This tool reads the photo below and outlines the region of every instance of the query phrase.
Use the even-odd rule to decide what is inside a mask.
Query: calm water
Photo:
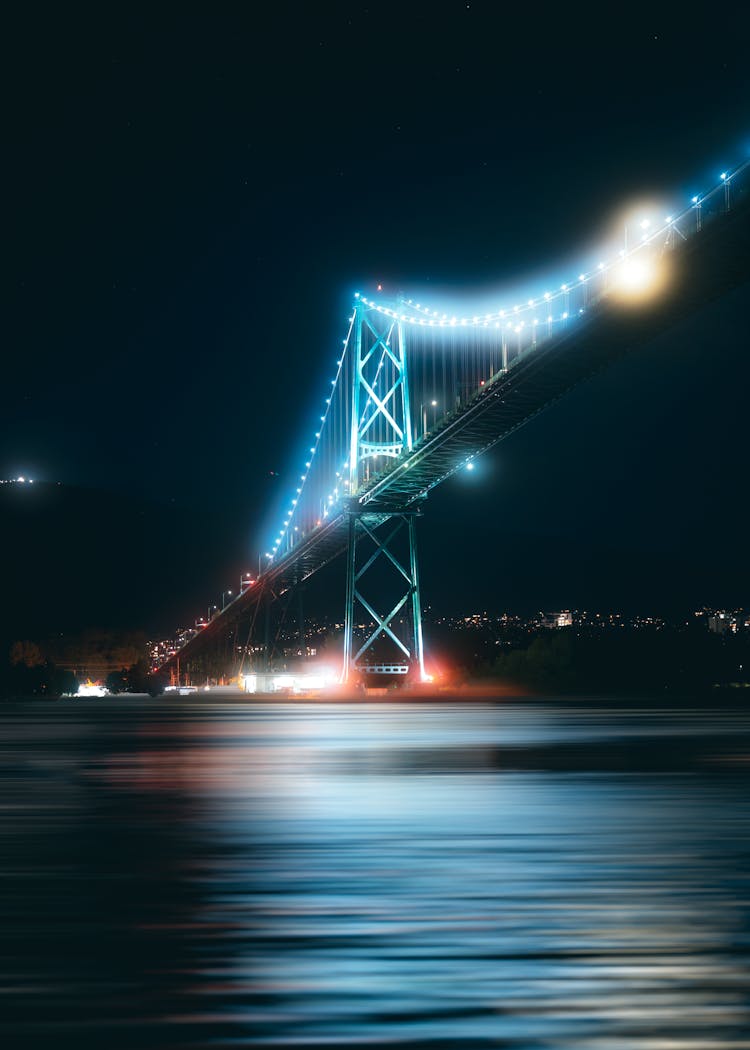
[[[3,1045],[59,1047],[486,1047],[588,1050],[660,1050],[750,1047],[749,965],[750,961],[750,718],[740,713],[538,704],[255,705],[117,700],[68,700],[0,707],[0,914],[0,1004]]]

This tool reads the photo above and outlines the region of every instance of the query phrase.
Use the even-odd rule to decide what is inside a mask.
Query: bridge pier
[[[422,514],[420,510],[386,512],[382,510],[357,511],[349,510],[344,648],[342,683],[350,682],[354,674],[425,679],[420,590],[416,538],[416,518]],[[363,613],[374,626],[365,628],[364,639],[354,638],[358,611]]]

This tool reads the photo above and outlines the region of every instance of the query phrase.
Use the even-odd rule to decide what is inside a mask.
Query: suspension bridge
[[[273,665],[274,614],[289,605],[299,586],[335,559],[342,560],[343,658],[338,678],[349,683],[356,676],[426,680],[416,522],[425,513],[429,491],[459,471],[473,468],[474,460],[586,379],[750,277],[750,161],[722,174],[718,182],[673,215],[645,216],[623,227],[623,240],[554,288],[537,288],[510,301],[485,303],[481,310],[459,313],[403,296],[391,301],[379,292],[355,294],[330,385],[321,403],[319,420],[259,576],[162,666],[174,681],[198,681]]]

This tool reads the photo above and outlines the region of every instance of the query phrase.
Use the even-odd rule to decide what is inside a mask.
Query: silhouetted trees
[[[698,694],[717,686],[750,682],[750,637],[719,637],[703,629],[665,630],[656,631],[616,630],[587,634],[566,628],[546,632],[536,637],[527,647],[503,653],[488,668],[491,674],[533,689],[558,693],[591,692],[611,693],[669,691]]]
[[[44,656],[41,649],[34,641],[25,640],[12,643],[7,663],[0,668],[0,695],[6,696],[19,695],[52,696],[67,692],[76,692],[78,685],[76,676],[71,672],[57,666]]]

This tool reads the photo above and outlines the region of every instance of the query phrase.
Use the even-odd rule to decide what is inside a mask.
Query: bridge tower
[[[394,460],[413,449],[405,328],[394,310],[385,313],[357,298],[354,303],[352,388],[348,472],[348,535],[343,682],[348,681],[352,673],[424,676],[424,663],[416,536],[417,508],[407,508],[374,500],[363,505],[359,499],[369,486],[370,478],[382,472],[385,459]],[[375,623],[362,639],[353,637],[358,614]]]

